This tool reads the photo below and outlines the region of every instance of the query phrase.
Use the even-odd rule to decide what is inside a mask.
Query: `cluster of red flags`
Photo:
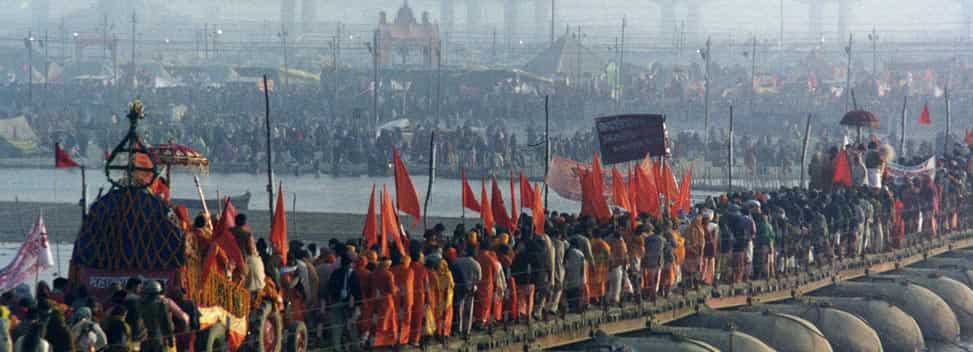
[[[669,165],[660,160],[653,163],[650,159],[646,158],[634,168],[629,169],[627,183],[624,175],[616,168],[612,167],[611,200],[614,205],[633,214],[646,213],[654,217],[661,217],[662,203],[664,198],[670,216],[675,217],[682,211],[687,213],[691,207],[691,188],[692,170],[691,166],[682,176],[682,181],[678,185]],[[593,158],[591,170],[577,169],[582,188],[582,215],[590,215],[601,221],[607,221],[612,217],[605,194],[602,167],[597,154]]]
[[[241,251],[234,237],[230,231],[235,225],[236,209],[227,197],[224,201],[223,210],[218,221],[214,227],[213,234],[212,245],[204,263],[203,278],[204,283],[210,273],[216,268],[218,253],[222,252],[225,257],[239,267],[243,266],[245,262]]]
[[[526,177],[521,172],[518,179],[511,174],[509,185],[511,207],[508,215],[502,193],[495,177],[491,177],[491,192],[487,194],[486,180],[481,180],[481,192],[479,203],[465,175],[465,171],[461,171],[462,183],[462,206],[466,209],[479,213],[484,226],[488,231],[492,231],[495,225],[499,225],[511,231],[517,229],[520,209],[530,209],[533,217],[534,233],[544,233],[545,216],[537,216],[544,213],[542,198],[539,185],[531,186]],[[520,206],[517,205],[516,191],[518,187],[520,192]]]
[[[421,210],[417,193],[406,166],[401,159],[397,149],[393,148],[393,164],[395,188],[395,202],[393,206],[393,197],[384,184],[381,191],[379,205],[380,217],[376,211],[375,188],[374,184],[371,193],[364,226],[362,232],[362,236],[368,249],[378,244],[380,255],[384,257],[389,255],[389,238],[393,241],[398,252],[403,255],[407,254],[406,243],[407,239],[396,210],[400,210],[412,217],[414,227],[421,219]],[[464,206],[470,205],[465,201],[468,195],[464,193]]]

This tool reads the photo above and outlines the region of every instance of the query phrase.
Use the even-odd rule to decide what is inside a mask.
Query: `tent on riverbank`
[[[0,119],[0,156],[9,157],[18,157],[31,154],[37,151],[37,136],[29,124],[25,117],[23,115],[12,118]]]

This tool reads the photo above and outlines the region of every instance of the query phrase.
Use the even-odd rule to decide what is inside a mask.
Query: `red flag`
[[[409,175],[406,167],[402,161],[396,148],[393,148],[394,173],[396,193],[396,207],[414,218],[413,225],[417,224],[421,218],[421,209],[415,187]]]
[[[632,208],[624,178],[617,169],[616,167],[613,167],[612,172],[612,177],[613,203],[617,206],[626,210],[631,213],[633,212],[633,208]]]
[[[967,129],[965,139],[965,143],[968,145],[973,145],[973,130],[969,129]]]
[[[591,215],[600,221],[608,221],[611,217],[611,213],[603,193],[598,192],[596,184],[596,178],[593,172],[582,170],[578,170],[581,175],[582,197],[582,215]]]
[[[60,143],[55,143],[55,168],[66,168],[79,167],[80,165],[72,159],[68,152],[63,149]]]
[[[674,218],[678,215],[678,211],[681,210],[686,214],[688,214],[691,206],[691,197],[690,195],[691,191],[692,167],[691,165],[683,175],[679,189],[678,202],[673,208],[671,214]]]
[[[511,221],[515,224],[519,222],[519,213],[518,209],[517,204],[515,189],[515,179],[513,173],[511,173],[509,183],[510,189],[511,207],[511,211],[510,215]]]
[[[543,206],[543,202],[539,201],[534,201],[532,204],[532,211],[534,230],[535,234],[544,234],[544,226],[546,221]],[[540,199],[541,195],[541,189],[540,184],[536,184],[533,191],[529,191],[534,199]]]
[[[520,172],[519,178],[520,182],[521,208],[526,208],[533,209],[533,202],[537,199],[528,181],[523,172]]]
[[[932,122],[928,106],[928,104],[924,104],[922,112],[921,112],[919,117],[918,122],[921,125],[930,125]]]
[[[649,160],[645,160],[641,166],[635,169],[635,176],[637,180],[638,188],[636,203],[639,211],[644,212],[658,218],[661,216],[660,212],[659,191],[656,185],[656,177],[652,173],[653,169],[650,164]]]
[[[386,215],[387,211],[386,206],[389,202],[389,197],[387,194],[387,188],[384,184],[380,196],[381,222],[379,245],[379,256],[384,257],[388,256],[388,237],[390,229],[389,228],[390,226],[386,224],[388,220]],[[392,226],[392,231],[397,231],[398,227]]]
[[[366,248],[370,249],[376,244],[378,243],[378,227],[375,208],[375,186],[374,183],[370,198],[364,226],[362,233],[363,238],[365,242]]]
[[[163,177],[157,177],[153,183],[150,187],[151,192],[157,195],[167,201],[171,200],[170,199],[170,189],[166,181]]]
[[[834,161],[834,173],[831,181],[836,184],[841,184],[847,187],[852,187],[853,184],[852,177],[845,150],[841,149],[838,153]]]
[[[481,213],[481,217],[484,227],[488,233],[492,233],[494,230],[495,221],[494,218],[491,204],[487,193],[485,183],[486,185],[485,179],[481,179],[481,201],[480,205]]]
[[[214,259],[214,260],[207,260],[204,270],[204,280],[213,268],[215,267],[215,255],[212,255],[218,250],[223,252],[229,260],[233,261],[238,267],[244,266],[244,258],[234,236],[229,230],[235,226],[235,219],[237,211],[227,196],[224,201],[223,210],[217,223],[214,228],[213,245],[209,257]]]
[[[284,205],[284,200],[282,188],[282,183],[279,184],[277,196],[277,200],[271,225],[269,239],[276,252],[280,253],[281,257],[286,259],[289,248],[287,232],[287,228],[286,211]]]
[[[495,176],[491,178],[492,186],[492,195],[491,200],[492,214],[497,224],[506,227],[508,231],[512,231],[516,229],[511,226],[511,220],[507,214],[501,191],[500,192]]]
[[[481,212],[481,208],[469,184],[465,174],[465,170],[461,171],[462,185],[463,188],[462,192],[462,206],[473,211],[477,212]]]
[[[670,166],[668,162],[663,162],[662,170],[663,170],[662,180],[663,178],[662,191],[665,196],[666,203],[670,209],[674,207],[679,198],[679,187],[676,183],[676,180],[673,174]]]

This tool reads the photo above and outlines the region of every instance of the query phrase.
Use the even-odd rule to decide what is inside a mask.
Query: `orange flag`
[[[670,166],[668,162],[663,162],[662,169],[663,188],[662,189],[668,206],[673,209],[679,198],[679,188],[676,182],[676,180],[673,174]]]
[[[546,221],[544,211],[543,202],[539,201],[534,201],[532,204],[532,210],[533,222],[534,230],[535,234],[544,234],[544,226]],[[535,200],[540,199],[541,197],[541,188],[539,183],[535,185],[534,190],[530,192]]]
[[[511,221],[506,211],[501,192],[494,176],[491,178],[492,186],[492,192],[491,203],[493,216],[497,224],[506,227],[508,231],[512,231],[516,228],[509,226],[511,225]]]
[[[521,208],[526,208],[533,209],[533,203],[537,198],[532,189],[528,181],[523,172],[520,172],[519,178],[520,182]]]
[[[578,170],[581,175],[582,197],[582,206],[581,215],[590,215],[601,221],[608,221],[611,217],[611,213],[603,193],[598,192],[596,184],[596,178],[593,172],[582,170]]]
[[[967,128],[966,133],[964,140],[967,145],[973,145],[973,130]]]
[[[932,123],[931,116],[929,111],[928,104],[924,104],[923,109],[919,116],[918,123],[921,125],[929,125]]]
[[[834,173],[831,181],[836,184],[841,184],[847,187],[852,187],[853,183],[851,172],[848,163],[846,152],[843,148],[838,153],[834,161]]]
[[[402,161],[396,148],[393,147],[394,175],[396,191],[396,207],[406,213],[413,217],[413,225],[416,225],[421,219],[421,210],[416,190],[406,167]]]
[[[513,173],[511,173],[509,183],[510,187],[511,209],[510,217],[513,224],[517,224],[519,221],[519,211],[518,211],[516,195],[515,190],[515,179]]]
[[[616,167],[612,167],[613,204],[632,213],[633,209],[630,202],[628,193],[624,178],[617,169]]]
[[[387,224],[388,219],[386,206],[389,202],[387,193],[387,188],[384,184],[380,198],[381,220],[381,227],[379,243],[379,256],[384,257],[388,256],[388,236],[390,235],[389,231],[396,231],[399,229],[395,226],[391,226]]]
[[[692,173],[692,166],[690,166],[687,171],[683,174],[679,190],[677,202],[670,214],[674,217],[678,216],[679,210],[682,210],[686,214],[688,214],[691,206],[691,200],[690,193]]]
[[[481,211],[481,217],[483,225],[487,232],[493,232],[494,230],[495,221],[493,216],[492,207],[490,203],[485,184],[486,183],[484,178],[481,182],[481,201],[480,205]]]
[[[656,185],[656,177],[650,173],[653,171],[650,163],[647,159],[641,166],[635,169],[635,176],[637,180],[638,190],[636,199],[637,207],[640,212],[644,212],[658,218],[660,217],[660,207],[658,187]]]
[[[605,188],[604,175],[601,163],[597,153],[594,153],[592,161],[592,168],[591,170],[594,178],[593,180],[595,183],[595,189],[600,194],[604,195],[604,186]]]
[[[284,205],[284,200],[281,181],[278,189],[276,206],[275,206],[273,219],[271,225],[271,229],[269,239],[271,244],[280,255],[286,260],[288,251],[289,249],[288,244],[286,212]]]
[[[374,183],[370,198],[364,226],[362,233],[363,238],[365,242],[366,248],[370,249],[379,242],[377,236],[378,227],[375,208],[375,186]]]
[[[462,206],[466,208],[476,212],[480,212],[481,210],[480,204],[477,201],[475,195],[472,190],[469,184],[465,174],[465,170],[461,171],[462,185],[463,188],[462,193]]]
[[[383,256],[388,256],[388,244],[387,240],[389,236],[395,241],[396,248],[403,256],[407,254],[402,241],[402,236],[400,232],[400,228],[395,211],[391,201],[391,197],[385,195],[382,210],[382,232],[383,242],[381,245]],[[383,193],[387,193],[387,188]]]

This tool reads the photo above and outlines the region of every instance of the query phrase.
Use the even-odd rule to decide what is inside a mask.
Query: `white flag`
[[[45,269],[51,268],[55,265],[50,246],[48,242],[46,227],[42,217],[39,217],[24,241],[17,253],[12,262],[0,270],[0,291],[4,291],[9,290]]]

